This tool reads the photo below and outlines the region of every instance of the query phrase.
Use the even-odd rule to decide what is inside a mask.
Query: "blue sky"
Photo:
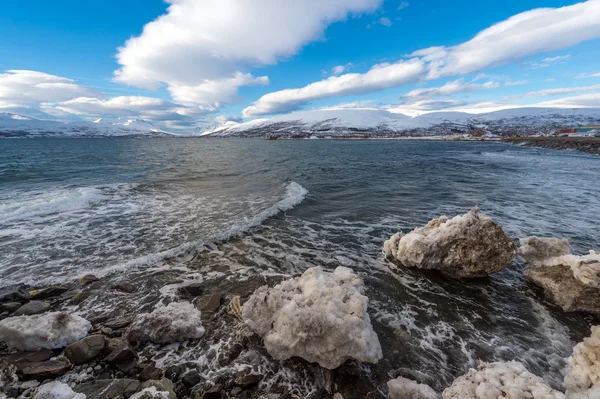
[[[143,118],[170,129],[188,129],[217,121],[249,119],[298,110],[334,107],[383,109],[415,115],[425,112],[456,110],[479,113],[514,106],[600,107],[600,0],[582,2],[547,0],[490,0],[485,2],[426,0],[218,0],[122,1],[29,0],[25,2],[4,2],[0,7],[0,107],[0,112],[15,112],[46,119],[75,120]]]

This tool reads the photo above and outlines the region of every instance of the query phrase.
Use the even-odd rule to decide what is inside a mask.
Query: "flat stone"
[[[181,297],[186,298],[193,298],[199,296],[203,294],[203,290],[202,285],[201,283],[193,283],[178,288],[178,292]]]
[[[196,299],[195,304],[196,308],[202,312],[213,313],[218,310],[221,305],[222,294],[211,294],[209,295],[204,295]]]
[[[101,335],[90,335],[68,346],[65,350],[65,356],[74,364],[80,364],[87,363],[101,353],[105,346],[105,337]]]
[[[33,299],[39,300],[51,298],[59,296],[69,290],[69,287],[65,286],[53,286],[47,287],[42,289],[29,291]]]
[[[23,368],[22,372],[25,379],[34,379],[41,381],[50,378],[55,378],[61,376],[70,370],[72,366],[67,360],[48,360],[42,362],[32,363]]]
[[[131,324],[131,320],[130,318],[122,317],[123,318],[118,318],[112,319],[102,323],[105,327],[113,329],[118,329],[126,327]]]
[[[0,312],[5,311],[9,313],[13,313],[13,312],[18,309],[23,305],[19,302],[9,302],[0,305]]]
[[[203,380],[199,372],[194,370],[187,373],[182,377],[182,381],[186,386],[191,387],[195,386]]]
[[[79,280],[80,284],[84,286],[89,284],[100,280],[99,278],[91,274],[89,274],[84,276]]]
[[[29,300],[31,297],[24,284],[16,284],[18,285],[13,285],[0,288],[0,303],[11,302],[23,302]]]
[[[117,338],[107,340],[106,348],[111,352],[103,359],[107,362],[114,364],[124,363],[137,358],[137,354],[129,344],[128,342],[122,339]]]
[[[9,355],[5,358],[6,362],[15,366],[19,371],[28,366],[32,364],[42,362],[48,360],[54,356],[55,356],[54,351],[47,349],[37,351],[29,352],[19,352]]]
[[[85,394],[87,399],[116,399],[121,397],[128,398],[139,390],[141,385],[138,380],[130,379],[104,379],[77,385],[73,389],[75,392]]]
[[[13,316],[32,315],[46,312],[50,307],[48,303],[38,300],[33,300],[20,307],[14,312]]]
[[[159,369],[155,367],[155,364],[150,364],[145,367],[140,373],[138,377],[139,380],[143,382],[150,380],[160,380],[162,376],[162,370]]]
[[[136,291],[136,287],[131,284],[124,283],[120,283],[113,286],[113,289],[127,293],[132,293]]]

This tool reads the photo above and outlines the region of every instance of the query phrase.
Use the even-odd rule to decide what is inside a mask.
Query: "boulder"
[[[391,380],[387,383],[388,389],[388,399],[437,399],[438,397],[436,392],[429,386],[425,384],[420,384],[414,381],[399,376],[398,378]]]
[[[113,286],[113,289],[126,293],[132,293],[136,291],[136,287],[134,285],[126,283],[121,283]]]
[[[567,364],[565,372],[564,383],[567,390],[567,397],[570,399],[577,399],[600,398],[600,326],[593,326],[591,330],[591,336],[586,338],[574,347],[572,355],[567,360]]]
[[[552,238],[541,238],[532,236],[522,239],[519,253],[526,265],[524,275],[528,280],[542,288],[546,297],[564,310],[569,312],[580,311],[592,313],[600,313],[600,288],[599,284],[600,262],[600,255],[591,250],[589,255],[579,256],[570,253],[568,240]]]
[[[456,379],[451,386],[443,391],[442,399],[450,399],[524,398],[539,399],[567,399],[564,394],[551,388],[539,377],[531,373],[519,362],[513,361],[509,362],[481,363],[476,369],[472,369],[464,375]]]
[[[17,370],[21,370],[30,365],[36,363],[42,362],[50,359],[55,356],[54,351],[47,349],[31,352],[19,352],[9,355],[5,359],[7,364],[10,364],[15,366]]]
[[[107,362],[113,364],[117,364],[126,363],[137,359],[137,354],[129,344],[128,342],[122,339],[116,338],[114,339],[108,339],[106,343],[106,347],[109,353],[103,360]]]
[[[154,363],[152,363],[143,368],[138,377],[139,380],[143,382],[145,381],[152,380],[159,380],[162,376],[162,370],[156,367]]]
[[[31,297],[37,300],[41,300],[55,297],[59,296],[69,290],[70,287],[66,286],[52,286],[44,288],[30,291]]]
[[[221,305],[222,294],[211,294],[209,295],[205,295],[200,297],[194,302],[197,309],[204,313],[204,312],[208,313],[212,313],[218,310]]]
[[[142,342],[169,343],[201,338],[205,331],[202,325],[201,314],[191,303],[183,302],[173,302],[166,306],[159,307],[150,313],[137,316],[128,329],[126,334],[128,339],[133,342]]]
[[[483,277],[501,270],[510,265],[516,256],[516,245],[498,224],[488,217],[480,215],[477,206],[466,214],[449,219],[443,216],[432,220],[425,226],[417,228],[407,234],[397,233],[384,243],[384,255],[391,261],[402,266],[428,270],[437,270],[445,276],[452,278],[474,278]]]
[[[4,312],[5,311],[9,313],[12,313],[21,307],[23,305],[19,302],[8,302],[0,305],[0,312]]]
[[[179,287],[177,291],[182,298],[189,299],[194,298],[203,294],[203,290],[202,285],[201,283],[193,283]]]
[[[125,398],[129,398],[139,390],[141,385],[139,381],[132,379],[107,379],[103,380],[94,380],[96,381],[80,384],[73,388],[74,391],[85,395],[87,399],[115,399],[123,397]]]
[[[244,389],[246,389],[259,384],[262,379],[263,379],[263,375],[253,373],[247,370],[245,370],[237,373],[234,380],[235,385]]]
[[[324,272],[319,266],[307,270],[302,276],[285,281],[271,288],[265,286],[258,288],[244,305],[242,311],[242,319],[252,330],[264,339],[265,348],[274,359],[283,360],[296,356],[330,369],[336,368],[349,359],[354,359],[368,363],[375,363],[382,358],[382,351],[377,335],[373,330],[367,310],[368,299],[364,294],[363,281],[348,268],[339,267],[332,273]]]
[[[85,286],[94,282],[99,281],[99,278],[94,275],[90,274],[86,274],[88,275],[83,276],[79,281],[81,285]]]
[[[65,355],[72,364],[81,364],[89,362],[97,356],[104,349],[105,343],[105,338],[101,335],[90,335],[68,346],[65,350]]]
[[[63,312],[52,312],[39,315],[21,316],[10,317],[0,321],[0,341],[5,341],[10,349],[24,351],[28,351],[42,349],[49,349],[62,348],[83,338],[91,328],[91,324],[86,320],[81,317]]]
[[[32,315],[42,313],[47,311],[51,307],[48,303],[41,301],[37,300],[33,300],[19,307],[13,314],[13,316]]]
[[[203,379],[199,372],[195,370],[192,370],[187,373],[182,377],[182,381],[185,385],[189,387],[193,387],[202,381]]]
[[[86,396],[80,393],[75,392],[66,384],[62,382],[58,381],[53,381],[42,385],[38,387],[34,394],[33,399],[86,399]]]
[[[59,377],[71,370],[72,366],[65,358],[57,360],[49,360],[37,363],[32,363],[23,368],[22,373],[25,379],[35,379],[39,381],[42,381],[46,379]]]
[[[13,285],[0,288],[0,303],[11,302],[23,302],[29,300],[31,297],[24,284],[16,284],[18,285]]]

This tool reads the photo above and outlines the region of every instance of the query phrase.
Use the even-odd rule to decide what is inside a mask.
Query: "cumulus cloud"
[[[586,92],[600,90],[600,85],[595,85],[591,86],[587,86],[573,87],[561,88],[549,89],[526,93],[524,97],[539,97],[566,94],[582,92]]]
[[[41,103],[46,102],[54,102],[67,100],[80,96],[94,96],[99,94],[93,90],[76,84],[74,80],[41,72],[28,70],[9,70],[4,73],[0,74],[0,108],[26,108],[30,107],[35,108]]]
[[[402,96],[405,101],[413,101],[433,98],[434,97],[445,96],[465,92],[470,92],[482,89],[490,89],[500,87],[500,83],[493,81],[489,81],[483,84],[469,83],[464,83],[463,78],[447,83],[440,87],[417,89],[413,90]]]
[[[246,117],[291,111],[300,107],[310,101],[318,99],[341,95],[366,93],[407,83],[413,81],[424,73],[424,64],[421,60],[415,59],[407,61],[401,61],[391,64],[379,64],[374,66],[365,74],[351,73],[322,80],[299,89],[289,89],[267,94],[259,99],[251,106],[244,109],[242,114]]]
[[[120,96],[107,99],[102,99],[90,97],[81,97],[53,104],[52,107],[61,111],[78,115],[107,115],[129,116],[151,111],[164,111],[175,107],[173,103],[161,99],[139,96]]]
[[[244,116],[253,116],[284,112],[296,109],[313,100],[349,94],[365,93],[427,79],[433,79],[477,72],[485,68],[524,58],[542,52],[555,51],[572,46],[583,41],[600,37],[600,26],[596,17],[600,14],[600,0],[590,0],[569,6],[558,8],[539,8],[515,15],[480,32],[472,39],[459,45],[448,47],[444,46],[430,47],[416,51],[409,55],[410,59],[390,65],[400,66],[405,65],[419,66],[420,73],[409,73],[399,79],[392,78],[387,74],[382,73],[374,76],[373,71],[377,66],[363,74],[348,74],[315,82],[301,88],[284,90],[266,94],[243,111]],[[557,57],[544,59],[545,63],[560,61]],[[368,78],[369,84],[364,83]]]
[[[194,102],[200,104],[211,104],[230,101],[236,97],[237,88],[243,85],[268,83],[267,77],[255,78],[243,72],[249,66],[276,64],[280,59],[294,55],[306,43],[323,38],[325,28],[331,23],[345,19],[348,15],[375,11],[383,0],[304,0],[266,0],[262,1],[238,0],[166,0],[170,4],[165,14],[145,25],[141,35],[130,39],[118,50],[117,61],[121,66],[115,73],[114,81],[147,89],[157,89],[165,84],[177,101]]]

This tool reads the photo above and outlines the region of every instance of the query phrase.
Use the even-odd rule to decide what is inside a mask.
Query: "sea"
[[[368,312],[383,347],[384,358],[377,366],[360,365],[362,372],[377,385],[400,374],[428,383],[440,391],[478,362],[518,360],[554,387],[560,387],[564,359],[599,320],[582,314],[565,314],[546,300],[540,290],[524,281],[521,260],[487,279],[451,280],[429,273],[393,267],[382,256],[383,242],[397,231],[408,232],[435,217],[463,214],[475,206],[499,223],[514,240],[532,235],[567,238],[577,255],[600,249],[600,157],[581,153],[531,148],[493,142],[448,142],[384,140],[288,140],[164,138],[147,139],[119,138],[111,139],[6,139],[0,141],[0,287],[23,282],[33,287],[71,282],[90,273],[106,281],[106,289],[66,309],[84,316],[136,314],[173,299],[179,286],[202,281],[217,291],[247,295],[259,285],[295,276],[316,265],[330,271],[341,265],[353,269],[364,281],[369,303]],[[217,352],[232,343],[240,326],[231,321],[209,342],[157,349],[154,358],[161,367],[183,361],[197,364],[209,378],[249,362],[265,376],[264,384],[285,384],[302,398],[317,388],[317,378],[297,362],[279,364],[263,353],[251,363],[243,354],[230,364],[206,352]],[[133,294],[116,293],[108,288],[119,282],[133,283],[138,290]]]

